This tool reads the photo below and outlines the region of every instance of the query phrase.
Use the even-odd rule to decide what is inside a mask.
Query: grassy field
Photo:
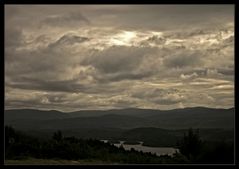
[[[107,164],[114,164],[111,162],[95,160],[79,160],[75,161],[71,160],[60,160],[46,159],[42,159],[28,158],[30,159],[16,160],[5,160],[5,165],[90,165]]]

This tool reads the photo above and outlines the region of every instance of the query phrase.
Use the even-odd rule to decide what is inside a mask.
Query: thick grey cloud
[[[114,21],[114,26],[122,28],[122,27],[130,29],[148,29],[159,30],[157,29],[166,30],[173,30],[184,29],[202,27],[215,27],[213,28],[223,27],[222,22],[230,20],[233,20],[233,16],[234,14],[232,5],[146,5],[148,6],[140,5],[120,5],[122,6],[114,5],[102,5],[98,7],[94,6],[93,7],[85,6],[84,12],[89,14],[94,23],[100,26],[104,25],[111,26]]]
[[[168,109],[192,106],[225,107],[234,107],[234,5],[69,5],[65,6],[59,5],[5,5],[5,107],[10,108],[27,108],[56,109],[69,111],[83,109],[101,109],[135,107],[142,108]]]
[[[19,82],[14,83],[10,83],[6,84],[10,87],[21,89],[25,89],[38,90],[54,92],[54,91],[69,92],[78,92],[86,88],[87,87],[76,82],[76,80],[71,80],[57,81],[47,80],[43,79],[41,80],[30,78],[26,78],[22,77]]]
[[[202,61],[201,60],[203,56],[203,54],[196,51],[191,52],[187,50],[185,50],[181,52],[176,51],[176,54],[173,55],[168,57],[163,61],[165,61],[165,65],[169,67],[170,68],[180,68],[188,66],[195,66],[200,65]]]
[[[11,29],[5,30],[5,38],[6,36],[5,43],[6,47],[9,48],[17,46],[21,44],[22,42],[22,32],[20,30],[16,29],[15,29],[9,28]]]
[[[94,66],[102,72],[105,73],[113,73],[121,71],[122,72],[127,71],[125,72],[130,71],[132,70],[139,65],[139,63],[142,59],[142,57],[148,52],[144,50],[146,49],[134,47],[117,47],[113,46],[113,47],[98,53],[97,54],[85,59],[85,61],[83,61],[83,64],[89,64]]]
[[[156,51],[157,53],[157,49],[153,48],[135,47],[114,46],[105,50],[98,52],[82,61],[81,64],[86,65],[91,65],[97,69],[101,75],[97,75],[95,78],[101,81],[107,80],[114,81],[129,79],[133,80],[136,79],[141,79],[150,75],[152,74],[150,72],[144,71],[139,70],[139,69],[142,64],[142,62],[145,58],[150,57],[150,54],[155,54]]]

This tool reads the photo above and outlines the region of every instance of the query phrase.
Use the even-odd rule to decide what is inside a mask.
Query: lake
[[[140,142],[140,144],[134,145],[124,144],[125,141],[120,141],[120,143],[116,144],[114,144],[115,146],[120,147],[122,145],[125,150],[131,150],[129,149],[133,148],[137,151],[148,152],[154,153],[159,156],[162,155],[167,155],[172,156],[176,151],[180,151],[178,149],[171,147],[154,147],[142,146],[143,142]],[[100,141],[107,142],[108,142],[108,140],[102,140]]]

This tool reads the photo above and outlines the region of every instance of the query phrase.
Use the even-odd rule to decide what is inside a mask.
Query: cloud
[[[103,6],[104,10],[101,10],[100,14],[98,10],[96,13],[100,19],[95,19],[96,24],[100,26],[105,25],[112,25],[112,21],[115,26],[122,28],[136,30],[173,30],[171,31],[180,30],[187,30],[200,27],[204,29],[210,27],[216,28],[221,27],[230,20],[234,20],[234,6],[232,5],[225,6],[217,5],[155,5],[149,5],[145,6],[137,5],[132,5],[128,6],[122,6],[117,8],[117,6],[109,7],[107,10],[107,6]],[[110,13],[113,17],[103,20],[104,17],[109,15]],[[115,8],[115,10],[110,12],[108,11]],[[189,16],[191,17],[184,17]]]
[[[50,46],[47,47],[51,48],[60,47],[62,45],[73,45],[78,43],[82,43],[89,40],[89,38],[85,37],[78,36],[71,33],[67,33],[69,34],[65,34],[59,38],[59,39],[54,42],[48,45]]]
[[[167,109],[192,106],[229,107],[234,105],[234,26],[233,5],[204,5],[200,6],[158,5],[121,5],[93,5],[45,6],[29,5],[26,11],[26,6],[22,5],[15,6],[7,5],[5,19],[5,87],[6,105],[10,107],[33,107],[66,110],[120,108],[129,107]],[[65,103],[71,108],[65,108]]]
[[[75,26],[81,24],[90,24],[90,21],[83,15],[79,12],[73,12],[69,13],[57,14],[48,16],[43,20],[42,21],[42,26],[51,26],[56,27],[61,26],[65,27],[66,26]]]
[[[7,30],[5,30],[5,37],[8,37],[5,40],[5,47],[9,49],[9,47],[12,51],[12,47],[13,48],[22,44],[23,43],[22,40],[22,31],[18,29],[15,29],[11,28]]]
[[[156,98],[153,99],[154,102],[160,104],[165,105],[169,105],[179,103],[183,101],[184,101],[185,98],[183,96],[176,94],[167,94],[165,95],[160,97],[160,96]]]
[[[170,68],[181,68],[189,66],[191,67],[196,66],[200,66],[201,63],[202,65],[202,59],[203,55],[198,51],[194,51],[180,50],[182,51],[177,51],[176,54],[169,56],[166,58],[164,60],[165,65]]]
[[[37,90],[44,91],[49,91],[49,92],[53,91],[70,92],[78,92],[84,89],[86,86],[76,82],[76,80],[66,80],[62,81],[46,80],[40,80],[32,78],[23,78],[25,77],[21,78],[19,82],[11,83],[13,82],[8,83],[7,85],[10,87],[21,89]]]
[[[222,68],[220,69],[219,67],[218,72],[220,73],[227,76],[234,76],[235,72],[234,73],[234,68],[232,67],[225,67],[227,68]]]
[[[146,89],[142,91],[140,91],[138,90],[132,93],[132,96],[138,98],[142,98],[147,99],[157,104],[164,105],[169,105],[178,103],[183,101],[187,98],[180,93],[180,90],[172,88],[168,89],[150,88]]]
[[[106,80],[115,81],[127,79],[131,79],[132,80],[137,79],[141,79],[145,77],[150,76],[150,72],[144,72],[140,70],[141,66],[142,65],[145,58],[150,58],[150,55],[155,53],[158,49],[150,48],[146,47],[146,48],[135,47],[119,46],[114,46],[101,51],[100,51],[96,53],[91,56],[85,58],[81,63],[83,65],[90,65],[94,67],[94,68],[100,72],[97,75],[96,79],[101,80]],[[148,65],[143,65],[146,66]]]
[[[186,75],[182,74],[180,76],[181,79],[185,80],[193,78],[198,77],[198,75],[195,71],[194,73],[190,74],[187,75],[186,73]]]
[[[130,71],[137,67],[141,60],[144,55],[145,55],[146,51],[143,49],[135,47],[112,47],[110,48],[105,50],[98,53],[97,54],[85,59],[85,61],[83,61],[83,64],[88,64],[92,65],[100,71],[104,73],[115,73],[120,71],[124,72],[125,71]]]
[[[218,69],[207,69],[206,72],[207,76],[210,76],[208,77],[213,76],[220,75],[217,70]]]
[[[166,43],[166,39],[165,38],[161,36],[154,35],[150,37],[148,37],[144,42],[143,40],[142,44],[148,43],[146,42],[150,43],[154,43],[158,45],[164,45]]]

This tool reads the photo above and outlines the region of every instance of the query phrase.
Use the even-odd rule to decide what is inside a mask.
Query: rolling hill
[[[155,127],[169,129],[183,129],[192,127],[193,128],[234,128],[234,108],[228,109],[217,109],[198,107],[191,108],[168,110],[162,111],[164,110],[137,109],[103,110],[99,111],[95,110],[88,110],[66,113],[58,111],[53,110],[47,111],[42,110],[26,109],[19,109],[5,110],[5,124],[12,125],[20,129],[30,129],[34,128],[43,129],[70,129],[93,128],[109,128],[130,129],[144,127]]]

